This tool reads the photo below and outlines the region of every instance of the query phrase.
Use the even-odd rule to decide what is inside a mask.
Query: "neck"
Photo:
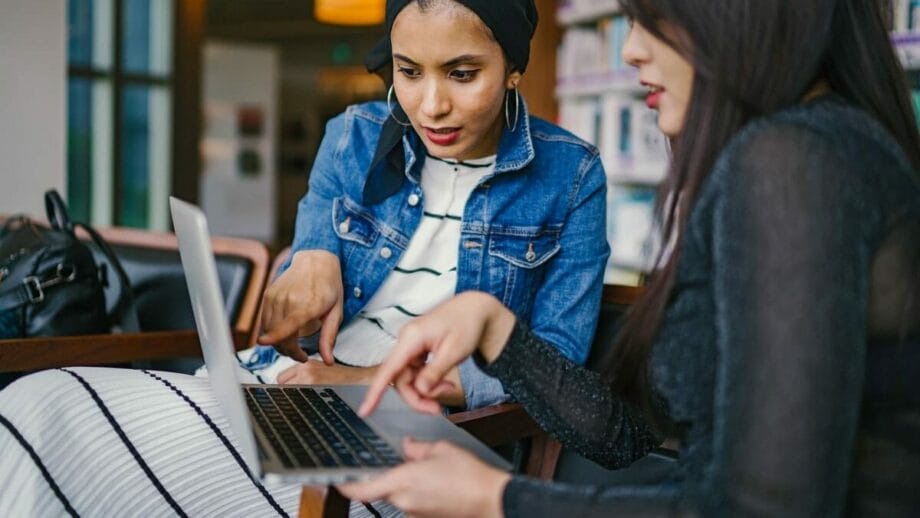
[[[817,98],[832,92],[829,83],[824,79],[820,79],[812,85],[802,98],[802,103],[807,103],[812,101]]]

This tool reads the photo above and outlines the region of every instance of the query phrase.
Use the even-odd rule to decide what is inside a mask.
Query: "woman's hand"
[[[465,292],[442,304],[430,312],[404,325],[399,334],[397,344],[379,368],[359,411],[364,417],[373,412],[388,384],[393,383],[407,403],[418,411],[434,414],[441,412],[436,398],[457,387],[446,378],[449,372],[477,350],[490,362],[497,358],[504,347],[515,321],[515,315],[492,296],[481,292]]]
[[[280,384],[319,385],[367,385],[371,383],[378,367],[355,367],[340,365],[326,365],[319,361],[309,360],[307,362],[295,365],[286,369],[278,374],[276,381]]]
[[[264,333],[257,340],[261,344],[274,346],[280,353],[302,362],[308,361],[308,356],[300,347],[297,341],[299,336],[308,336],[320,330],[319,351],[325,363],[331,366],[334,362],[332,351],[339,326],[343,317],[343,283],[339,258],[330,252],[322,250],[308,250],[295,253],[289,268],[268,287],[263,298],[261,325]]]
[[[342,494],[352,500],[367,502],[384,499],[411,516],[427,517],[502,517],[502,495],[511,475],[488,466],[471,454],[445,441],[430,443],[419,442],[406,438],[403,445],[406,463],[368,481],[337,486]]]

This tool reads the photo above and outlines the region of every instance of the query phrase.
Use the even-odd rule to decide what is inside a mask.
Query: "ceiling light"
[[[385,0],[314,0],[314,16],[318,22],[329,24],[352,26],[362,26],[379,25],[383,23],[385,18]]]

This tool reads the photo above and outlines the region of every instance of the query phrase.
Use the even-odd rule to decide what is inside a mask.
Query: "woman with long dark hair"
[[[646,103],[659,111],[659,127],[672,138],[673,160],[662,207],[665,246],[653,277],[611,347],[602,375],[574,365],[530,331],[495,299],[482,293],[464,293],[403,329],[397,348],[377,375],[362,411],[371,413],[387,382],[393,382],[408,401],[420,410],[437,411],[436,396],[451,386],[442,373],[471,355],[503,384],[546,430],[567,446],[610,468],[625,467],[668,437],[679,442],[679,458],[663,481],[606,487],[552,485],[495,471],[450,445],[406,443],[410,462],[373,481],[341,487],[351,499],[386,498],[415,515],[605,516],[610,515],[919,515],[920,503],[920,141],[905,82],[886,32],[880,2],[867,0],[623,0],[624,7],[634,26],[622,52],[649,91]],[[442,497],[462,487],[464,496]]]

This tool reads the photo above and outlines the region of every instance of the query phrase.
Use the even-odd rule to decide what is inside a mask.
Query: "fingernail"
[[[418,378],[417,385],[419,390],[424,393],[428,393],[431,389],[431,385],[430,381],[424,378]]]

